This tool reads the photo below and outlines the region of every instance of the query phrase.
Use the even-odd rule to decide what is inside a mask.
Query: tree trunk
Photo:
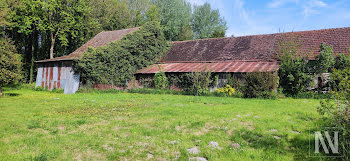
[[[55,41],[55,37],[52,31],[50,34],[51,38],[51,42],[50,53],[50,59],[53,59],[54,58],[53,54],[54,56],[54,49]]]
[[[3,94],[2,93],[2,87],[0,85],[0,96],[1,98]]]
[[[32,54],[33,50],[32,51],[33,43],[33,35],[31,34],[27,36],[27,40],[26,53],[25,51],[26,56],[24,57],[26,57],[25,64],[27,70],[26,71],[26,77],[27,75],[26,80],[28,82],[30,82],[31,78],[32,80],[31,69],[32,60],[33,52]]]
[[[33,42],[34,51],[32,53],[30,68],[30,76],[29,83],[32,83],[34,79],[34,71],[35,63],[34,63],[36,56],[37,58],[38,46],[38,33],[35,29],[32,34],[32,38],[34,43]]]

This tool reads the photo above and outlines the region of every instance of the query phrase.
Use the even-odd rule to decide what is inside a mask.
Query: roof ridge
[[[132,30],[141,28],[139,27],[132,27],[134,28],[130,28],[124,29],[116,30],[102,31],[98,33],[98,34],[106,32],[112,32],[121,31]]]
[[[214,40],[226,39],[237,38],[251,37],[262,36],[268,36],[279,35],[286,34],[299,33],[312,32],[316,32],[327,31],[334,30],[349,29],[350,31],[350,27],[341,27],[339,28],[330,28],[326,29],[310,30],[297,31],[285,32],[276,33],[262,34],[248,35],[240,36],[234,37],[236,36],[227,37],[215,38],[211,38],[197,39],[193,40],[177,41],[173,41],[170,43],[181,43],[186,42],[197,41]]]
[[[157,62],[157,64],[161,64],[174,63],[220,63],[237,62],[278,62],[278,60],[274,59],[267,59],[269,60],[261,59],[254,59],[250,60],[231,60],[215,61],[167,61]]]

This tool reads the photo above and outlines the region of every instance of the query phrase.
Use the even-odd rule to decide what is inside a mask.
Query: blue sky
[[[208,1],[214,9],[218,9],[227,22],[228,26],[227,36],[235,35],[233,36],[251,35],[284,32],[297,31],[312,30],[343,27],[350,27],[350,0],[188,0],[190,3],[200,5]]]

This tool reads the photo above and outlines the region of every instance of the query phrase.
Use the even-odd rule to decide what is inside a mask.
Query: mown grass
[[[175,95],[161,95],[122,93],[81,93],[73,95],[67,95],[43,91],[34,91],[27,89],[8,89],[0,100],[0,160],[176,160],[187,160],[191,157],[203,157],[209,160],[316,160],[308,157],[309,150],[308,129],[316,126],[319,116],[316,111],[319,100],[295,99],[282,99],[274,100],[187,96]],[[190,155],[186,149],[197,147],[201,152],[196,155]],[[211,140],[219,143],[221,150],[212,148],[207,145]],[[238,143],[240,148],[231,147],[233,143]]]

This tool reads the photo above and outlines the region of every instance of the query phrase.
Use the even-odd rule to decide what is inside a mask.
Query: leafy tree
[[[90,0],[88,5],[92,7],[92,12],[91,16],[98,20],[99,25],[100,29],[109,31],[113,30],[117,30],[127,28],[132,26],[131,23],[131,13],[130,13],[128,4],[126,1],[110,0]]]
[[[14,40],[18,41],[17,43],[19,48],[22,47],[25,49],[23,58],[24,56],[25,69],[27,69],[26,74],[30,84],[34,79],[34,65],[35,57],[37,56],[38,46],[39,36],[38,38],[39,31],[46,30],[45,25],[41,22],[45,22],[44,17],[43,3],[39,0],[32,1],[30,0],[24,0],[20,2],[9,11],[9,15],[10,19],[9,20],[11,24],[9,28],[19,34],[13,34],[19,37],[13,36]]]
[[[151,7],[147,10],[146,14],[146,18],[148,22],[153,21],[161,22],[160,21],[161,19],[158,7],[155,5],[151,5]]]
[[[225,37],[225,31],[224,30],[220,31],[221,30],[215,30],[210,37],[211,38],[216,38]]]
[[[90,7],[87,5],[86,0],[66,0],[62,1],[58,0],[24,0],[16,2],[16,5],[11,7],[9,11],[9,16],[10,26],[7,27],[7,33],[15,42],[18,51],[21,52],[24,48],[23,54],[25,70],[25,76],[31,83],[34,79],[35,66],[34,61],[40,59],[45,59],[49,57],[53,57],[54,48],[57,56],[70,53],[82,44],[93,35],[93,29],[96,28],[97,24],[91,17],[90,12]]]
[[[91,20],[86,18],[91,17],[91,9],[86,0],[64,0],[66,1],[58,0],[47,0],[43,2],[43,7],[45,11],[45,15],[46,19],[42,22],[45,26],[50,32],[51,43],[50,52],[50,58],[54,58],[54,50],[56,39],[60,40],[60,45],[65,46],[69,46],[69,38],[73,39],[77,39],[84,40],[84,37],[81,36],[82,33],[89,32],[93,28],[97,26],[88,24],[97,24]]]
[[[278,57],[281,62],[279,72],[278,71],[279,77],[279,84],[283,89],[283,93],[290,96],[293,96],[301,92],[304,92],[310,84],[312,79],[310,75],[308,75],[307,70],[308,59],[305,53],[300,53],[298,49],[301,47],[301,43],[298,39],[291,36],[291,38],[282,40],[279,45],[277,52]]]
[[[348,55],[342,54],[338,55],[338,57],[336,59],[335,64],[335,68],[337,69],[341,69],[341,70],[346,68],[350,68],[350,52]]]
[[[335,64],[335,59],[333,50],[332,46],[328,45],[324,43],[322,43],[320,49],[320,55],[316,56],[316,62],[317,60],[316,69],[316,73],[325,73],[329,71]]]
[[[8,15],[9,9],[8,5],[5,0],[0,0],[0,34],[3,34],[4,30],[3,32],[3,28],[9,25],[9,22],[7,21],[8,19]]]
[[[219,10],[213,10],[211,7],[209,3],[202,4],[204,5],[194,7],[193,17],[192,26],[194,33],[194,37],[197,39],[209,38],[222,37],[224,36],[227,29],[226,22],[220,15]]]
[[[181,32],[180,33],[176,38],[177,41],[192,40],[193,38],[193,31],[191,25],[185,25],[187,26],[183,26],[181,29]]]
[[[188,39],[189,35],[185,35],[180,35],[185,32],[187,33],[191,33],[189,29],[190,29],[189,25],[191,24],[192,8],[191,4],[185,0],[154,0],[154,4],[158,7],[161,17],[161,24],[164,30],[165,35],[167,39],[168,40],[172,41]]]
[[[17,80],[21,79],[21,62],[20,55],[16,53],[16,49],[12,41],[6,38],[0,38],[0,98],[2,95],[2,88],[3,86],[14,82]]]
[[[129,11],[131,15],[131,24],[133,27],[142,26],[145,22],[145,14],[149,8],[150,6],[150,0],[126,0],[126,1],[128,4]]]

